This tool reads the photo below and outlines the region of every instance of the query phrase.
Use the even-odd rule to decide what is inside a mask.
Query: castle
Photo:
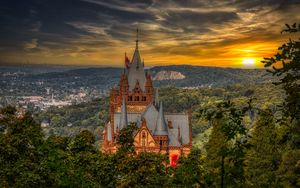
[[[192,146],[192,132],[190,122],[190,115],[183,113],[165,113],[163,109],[163,101],[159,101],[158,91],[156,89],[155,96],[151,77],[149,74],[145,73],[144,64],[141,59],[138,47],[138,38],[136,41],[136,47],[131,62],[130,62],[125,53],[125,67],[124,72],[121,76],[119,88],[112,88],[110,95],[110,119],[106,124],[103,131],[103,136],[102,151],[105,153],[113,153],[118,150],[118,146],[116,143],[118,132],[132,122],[136,123],[138,128],[134,135],[134,149],[137,154],[141,152],[152,152],[165,154],[169,155],[170,165],[175,166],[177,161],[180,156],[189,154]]]

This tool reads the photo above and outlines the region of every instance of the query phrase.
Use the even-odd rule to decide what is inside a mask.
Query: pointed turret
[[[125,96],[123,96],[122,106],[121,107],[121,111],[119,125],[119,130],[120,130],[126,127],[128,123],[127,118],[127,109],[125,101]]]
[[[160,136],[168,135],[167,125],[165,121],[164,115],[162,102],[160,102],[160,105],[159,112],[157,120],[156,127],[154,134],[155,136],[159,135]]]
[[[141,60],[140,54],[138,48],[138,29],[137,32],[136,46],[132,60],[128,71],[128,76],[129,88],[130,92],[133,88],[134,89],[136,82],[139,81],[141,88],[144,92],[145,88],[146,76],[145,77],[144,67]]]

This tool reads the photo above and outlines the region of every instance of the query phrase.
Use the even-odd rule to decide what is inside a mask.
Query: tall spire
[[[138,39],[139,35],[138,37],[139,31],[137,27],[136,32],[136,49],[138,49]]]
[[[119,130],[120,130],[126,127],[128,123],[127,118],[127,109],[125,101],[125,96],[123,96],[122,106],[121,107],[121,111],[119,125]]]
[[[136,48],[133,55],[132,60],[129,67],[128,71],[128,75],[129,89],[131,91],[133,90],[135,86],[138,80],[142,90],[143,92],[145,89],[145,85],[146,79],[144,69],[144,65],[143,67],[142,63],[138,47],[139,31],[137,28],[136,33]]]
[[[160,102],[160,105],[158,117],[156,125],[156,129],[155,130],[154,135],[168,135],[167,127],[164,116],[163,107],[162,102]]]

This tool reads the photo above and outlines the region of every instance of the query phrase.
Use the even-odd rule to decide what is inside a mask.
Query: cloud
[[[70,22],[68,23],[69,22],[65,23],[68,24],[76,28],[81,29],[87,32],[94,34],[107,36],[107,31],[105,30],[109,30],[109,26],[98,26],[93,24],[78,22]]]
[[[40,21],[38,21],[32,24],[32,28],[31,31],[34,32],[39,32],[41,27],[42,27],[42,22]]]
[[[115,10],[131,12],[136,13],[143,13],[145,12],[144,7],[145,9],[145,4],[141,3],[130,3],[125,3],[125,1],[112,0],[108,3],[107,1],[95,0],[83,0],[83,1],[94,4],[103,6],[111,9],[115,9]]]
[[[33,40],[24,43],[24,48],[25,50],[29,50],[34,49],[38,47],[38,39],[31,39]]]

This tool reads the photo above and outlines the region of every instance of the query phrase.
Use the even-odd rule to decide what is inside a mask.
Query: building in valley
[[[180,156],[189,154],[192,146],[192,134],[189,115],[185,113],[165,113],[163,109],[163,101],[159,100],[158,92],[154,90],[151,77],[149,74],[145,73],[144,64],[141,59],[138,47],[138,40],[136,40],[136,47],[131,62],[129,60],[125,54],[125,66],[123,74],[121,76],[119,88],[112,88],[110,95],[110,119],[106,124],[103,131],[103,136],[102,151],[105,153],[113,153],[118,150],[118,146],[116,143],[118,132],[132,122],[136,123],[138,129],[134,135],[134,147],[137,154],[141,152],[153,152],[167,154],[170,160],[170,165],[176,165],[176,162]]]

